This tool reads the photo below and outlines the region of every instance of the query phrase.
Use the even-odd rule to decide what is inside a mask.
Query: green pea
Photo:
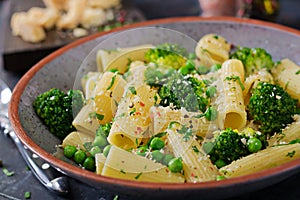
[[[212,72],[219,71],[217,70],[221,69],[221,65],[219,64],[215,64],[211,66],[210,71]]]
[[[94,141],[93,145],[94,143],[94,146],[99,146],[100,148],[104,148],[108,143],[106,137],[102,135],[99,135],[95,137]]]
[[[209,86],[206,91],[206,95],[211,98],[214,97],[217,91],[216,87],[214,86]]]
[[[167,154],[163,157],[162,161],[162,165],[163,164],[167,166],[170,161],[171,160],[175,157],[171,154]]]
[[[64,156],[68,158],[72,158],[77,150],[76,147],[71,145],[67,145],[66,147],[65,145],[64,152]]]
[[[224,166],[226,165],[225,161],[220,159],[216,161],[215,162],[214,164],[217,166],[218,170],[219,169]]]
[[[162,139],[158,137],[154,137],[151,141],[150,143],[150,147],[154,150],[159,150],[163,148],[165,144],[163,140]]]
[[[205,112],[205,115],[206,119],[210,121],[214,121],[216,118],[217,120],[218,112],[215,107],[211,107],[213,106],[209,107]]]
[[[181,172],[183,168],[183,166],[182,162],[180,158],[174,158],[168,163],[168,167],[170,171],[174,173]]]
[[[94,146],[94,148],[93,146],[89,152],[94,158],[95,156],[95,154],[100,153],[101,153],[101,150],[99,146]]]
[[[262,147],[262,142],[257,138],[252,138],[248,139],[247,143],[247,147],[250,152],[253,153],[258,152]]]
[[[157,162],[161,162],[164,156],[163,153],[162,154],[159,150],[155,150],[151,152],[152,159],[156,161]]]
[[[81,150],[79,150],[75,152],[74,157],[74,161],[78,164],[82,164],[86,158],[87,157],[85,152]]]
[[[195,64],[192,60],[188,60],[186,63],[185,67],[190,71],[194,69],[195,69]]]
[[[88,157],[84,160],[83,165],[83,167],[87,170],[91,171],[95,171],[96,167],[95,165],[95,161],[94,157]]]
[[[189,69],[185,66],[179,68],[179,72],[183,75],[187,75],[189,73]]]
[[[103,154],[106,158],[108,156],[110,149],[112,145],[108,145],[104,147],[103,152]]]
[[[225,180],[227,178],[225,176],[219,175],[216,177],[217,182],[218,181]]]
[[[136,151],[137,155],[144,156],[145,156],[148,149],[147,146],[141,146],[137,149],[137,153]]]

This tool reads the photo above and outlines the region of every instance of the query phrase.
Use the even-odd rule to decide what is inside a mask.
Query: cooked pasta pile
[[[113,51],[102,49],[98,51],[97,57],[98,71],[86,74],[82,79],[82,84],[86,100],[86,104],[75,118],[73,124],[78,131],[69,134],[62,143],[63,149],[71,145],[86,152],[95,159],[96,173],[100,175],[130,180],[156,182],[192,183],[218,180],[249,174],[271,168],[290,161],[300,157],[300,119],[298,114],[299,104],[295,103],[295,112],[290,113],[291,121],[278,129],[267,132],[262,131],[263,122],[259,122],[249,110],[249,104],[253,104],[251,97],[255,88],[262,87],[260,83],[280,86],[292,98],[300,101],[300,69],[298,65],[287,58],[274,64],[271,68],[260,67],[250,72],[246,70],[244,61],[231,56],[232,46],[226,39],[219,35],[209,34],[200,38],[194,52],[188,55],[183,55],[168,54],[168,59],[175,60],[183,59],[186,64],[181,68],[149,62],[149,52],[156,47],[148,44]],[[214,154],[206,148],[208,144],[219,145],[213,142],[224,132],[236,134],[237,143],[245,150],[241,157],[224,159],[220,156],[216,158]],[[258,149],[253,150],[249,140],[257,135],[266,139]],[[104,137],[104,143],[98,142],[96,137]],[[222,147],[227,151],[233,144],[228,140],[228,147]],[[221,150],[215,148],[214,153],[222,154]],[[100,143],[99,148],[96,152],[94,146]],[[279,99],[284,97],[277,96],[273,98]],[[108,130],[105,135],[103,130]],[[214,145],[209,148],[214,149]]]

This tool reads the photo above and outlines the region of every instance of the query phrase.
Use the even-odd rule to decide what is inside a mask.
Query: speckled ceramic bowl
[[[300,32],[283,26],[270,23],[246,19],[226,18],[209,18],[189,17],[187,18],[177,18],[149,21],[119,28],[107,33],[101,33],[85,38],[79,40],[58,50],[42,60],[34,66],[24,75],[14,89],[9,114],[13,128],[21,141],[35,153],[55,167],[59,169],[64,173],[94,187],[99,188],[106,189],[120,194],[125,193],[133,196],[137,199],[142,199],[146,197],[156,198],[197,199],[221,199],[260,189],[280,181],[300,171],[300,160],[296,160],[281,166],[257,173],[245,176],[217,182],[217,181],[193,184],[177,184],[143,183],[99,176],[91,172],[84,170],[58,159],[52,155],[55,151],[55,145],[60,144],[60,140],[53,136],[41,122],[34,112],[32,108],[31,104],[37,95],[53,87],[55,87],[66,90],[74,87],[74,83],[78,75],[77,72],[81,70],[82,63],[93,68],[95,65],[94,47],[98,45],[105,47],[111,45],[122,46],[140,44],[149,41],[163,42],[165,38],[154,34],[142,34],[128,35],[115,43],[105,42],[106,39],[112,37],[115,33],[134,28],[147,26],[162,27],[179,31],[188,35],[195,40],[208,33],[214,33],[222,35],[232,43],[244,46],[256,47],[260,47],[264,48],[273,55],[275,61],[287,57],[300,64]]]

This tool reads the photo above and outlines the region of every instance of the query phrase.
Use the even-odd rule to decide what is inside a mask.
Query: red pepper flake
[[[192,172],[191,177],[195,177],[195,174],[193,173]]]
[[[161,114],[160,111],[159,113],[158,111],[157,114],[160,118]]]
[[[141,127],[137,127],[135,133],[138,134],[139,134],[143,131]]]
[[[141,112],[136,112],[135,115],[141,115]]]
[[[140,105],[143,107],[146,105],[142,102],[140,102]]]
[[[154,119],[154,114],[152,113],[150,113],[150,119]]]

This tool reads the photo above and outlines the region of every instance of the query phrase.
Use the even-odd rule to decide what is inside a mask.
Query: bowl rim
[[[289,27],[271,22],[245,18],[227,17],[228,16],[214,17],[187,16],[189,17],[176,17],[150,20],[127,25],[105,32],[96,33],[77,40],[53,52],[38,62],[23,75],[14,88],[12,93],[12,97],[9,108],[9,116],[13,130],[24,145],[28,147],[31,151],[60,171],[65,174],[72,174],[77,177],[83,176],[92,181],[102,183],[108,185],[116,185],[124,187],[124,186],[137,189],[158,190],[156,189],[169,190],[200,190],[221,187],[227,187],[247,182],[248,183],[253,182],[277,175],[290,172],[300,167],[300,159],[295,160],[273,168],[259,172],[243,176],[228,179],[221,181],[213,181],[198,183],[162,183],[144,182],[125,180],[98,175],[70,164],[55,157],[50,153],[47,152],[39,146],[28,136],[23,128],[19,118],[18,106],[24,90],[31,79],[44,65],[50,62],[67,51],[91,40],[110,34],[134,28],[167,24],[178,22],[184,23],[185,22],[224,22],[246,24],[261,26],[290,33],[300,37],[300,31]]]

